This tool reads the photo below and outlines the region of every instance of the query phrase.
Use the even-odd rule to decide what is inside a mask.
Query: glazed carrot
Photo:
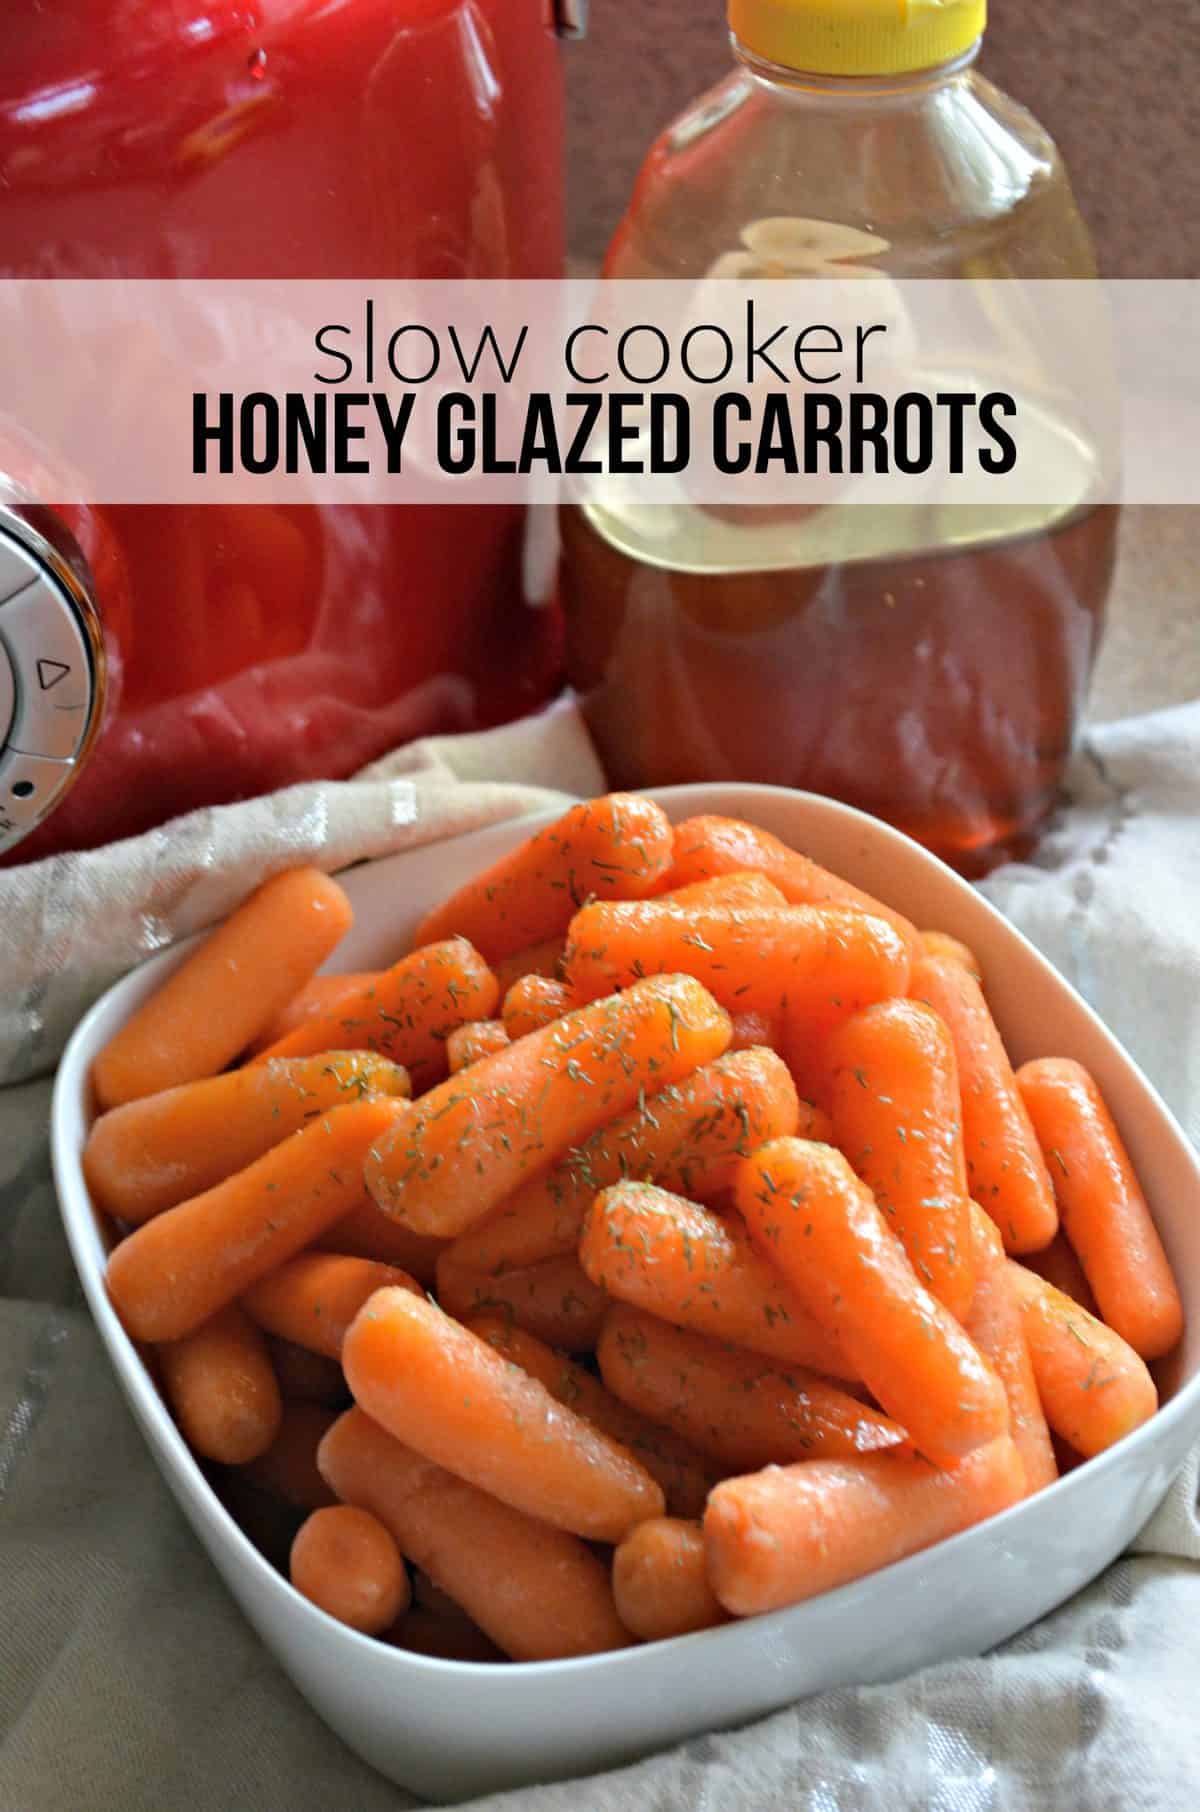
[[[727,1617],[708,1584],[704,1541],[700,1523],[665,1516],[643,1522],[618,1546],[613,1559],[613,1591],[621,1620],[630,1631],[648,1642],[683,1635],[723,1623]]]
[[[1010,1437],[1002,1437],[969,1453],[950,1470],[938,1471],[921,1458],[885,1453],[852,1460],[819,1459],[727,1480],[711,1493],[703,1525],[709,1579],[718,1602],[735,1615],[754,1615],[808,1599],[884,1567],[1006,1509],[1024,1496],[1025,1484],[1020,1458]]]
[[[1149,1419],[1157,1408],[1157,1390],[1143,1360],[1118,1334],[1034,1273],[1010,1260],[1009,1273],[1015,1287],[1042,1407],[1051,1429],[1082,1455],[1091,1458]]]
[[[100,1109],[221,1072],[257,1035],[311,977],[351,925],[353,914],[347,897],[335,881],[308,866],[275,876],[255,891],[224,923],[215,928],[133,1015],[96,1058],[91,1076]]]
[[[1099,1318],[1099,1308],[1081,1265],[1061,1227],[1053,1241],[1039,1252],[1023,1256],[1022,1263],[1092,1314]]]
[[[732,1018],[733,1033],[729,1049],[735,1051],[758,1047],[775,1049],[781,1038],[781,1024],[777,1016],[757,1012],[753,1013],[733,1013]]]
[[[503,1652],[465,1615],[440,1615],[424,1607],[414,1605],[387,1633],[387,1639],[392,1645],[408,1651],[451,1661],[482,1663],[501,1663],[507,1659]]]
[[[311,1511],[330,1506],[337,1501],[317,1469],[316,1454],[321,1441],[337,1418],[334,1411],[312,1403],[290,1403],[285,1406],[277,1435],[269,1448],[244,1468],[244,1475],[250,1483],[300,1510]]]
[[[624,987],[639,976],[668,972],[693,975],[731,1012],[756,1011],[793,1017],[844,1017],[877,1000],[906,993],[910,964],[906,947],[891,925],[849,907],[735,907],[712,905],[679,906],[667,900],[587,904],[572,919],[563,970],[581,1000]]]
[[[253,1056],[278,1040],[285,1037],[312,1016],[330,1012],[345,998],[376,979],[376,972],[349,972],[333,974],[317,974],[293,997],[271,1023],[247,1046],[246,1057]]]
[[[443,1308],[460,1320],[481,1313],[496,1313],[550,1345],[575,1353],[593,1350],[608,1305],[606,1295],[591,1282],[571,1253],[497,1275],[471,1270],[456,1263],[452,1251],[443,1255],[437,1266],[436,1294]]]
[[[310,1243],[349,1210],[361,1192],[361,1167],[366,1151],[398,1115],[413,1111],[407,1102],[382,1099],[361,1101],[335,1110],[283,1142],[235,1176],[144,1224],[116,1247],[109,1260],[106,1283],[113,1302],[132,1338],[155,1342],[180,1339]]]
[[[779,887],[764,874],[751,870],[743,870],[719,875],[680,886],[654,896],[681,905],[721,903],[738,906],[778,906],[787,904],[787,897]]]
[[[615,1304],[606,1319],[596,1348],[601,1374],[610,1391],[641,1414],[663,1424],[719,1464],[724,1472],[739,1472],[820,1455],[842,1457],[909,1445],[904,1431],[893,1422],[836,1389],[828,1380],[802,1368],[781,1369],[763,1356],[708,1339],[623,1304]]]
[[[917,1001],[893,1000],[879,1003],[845,1021],[830,1037],[825,1056],[830,1076],[833,1140],[871,1191],[918,1274],[934,1296],[961,1320],[966,1314],[974,1286],[957,1064],[949,1034],[935,1012]]]
[[[756,870],[768,876],[792,904],[851,906],[892,924],[914,957],[918,951],[919,937],[912,923],[900,913],[789,847],[770,833],[742,821],[705,814],[682,822],[675,829],[674,860],[666,883],[671,887],[740,870]]]
[[[529,1035],[426,1094],[369,1156],[364,1172],[368,1188],[379,1205],[419,1233],[454,1237],[482,1218],[531,1176],[550,1167],[566,1150],[647,1095],[655,1095],[724,1051],[732,1029],[727,1015],[695,980],[678,974],[640,981],[620,995],[597,1001]]]
[[[384,1213],[367,1193],[364,1186],[354,1207],[314,1243],[321,1249],[375,1260],[400,1267],[427,1288],[433,1283],[438,1259],[449,1242],[417,1234]]]
[[[539,975],[551,979],[560,979],[561,960],[565,949],[565,936],[559,935],[524,948],[496,962],[494,968],[502,997],[517,980],[526,975]]]
[[[368,1096],[409,1096],[409,1077],[401,1067],[369,1053],[330,1053],[311,1058],[278,1061],[186,1084],[113,1108],[94,1124],[83,1155],[84,1170],[94,1202],[107,1213],[136,1225],[224,1180],[328,1110]]]
[[[284,1405],[310,1404],[333,1408],[345,1407],[348,1396],[340,1364],[322,1355],[292,1343],[267,1336],[267,1345]]]
[[[589,897],[627,899],[643,897],[654,890],[672,859],[672,831],[663,811],[650,800],[630,794],[613,794],[575,805],[559,819],[524,842],[428,915],[418,928],[413,941],[418,945],[456,934],[469,938],[490,961],[499,961],[520,950],[563,934],[573,912]]]
[[[335,1619],[366,1634],[378,1634],[388,1628],[408,1607],[410,1596],[408,1574],[394,1539],[382,1523],[363,1509],[340,1504],[314,1511],[297,1532],[290,1554],[290,1579],[295,1589]]]
[[[1004,1388],[955,1320],[920,1281],[899,1239],[891,1232],[869,1189],[856,1177],[842,1154],[828,1147],[787,1138],[763,1147],[743,1162],[735,1186],[735,1199],[753,1240],[838,1343],[881,1407],[908,1431],[917,1450],[938,1465],[947,1465],[1007,1432],[1008,1414]]]
[[[600,1192],[585,1221],[579,1259],[587,1275],[610,1295],[682,1327],[839,1378],[851,1378],[855,1372],[836,1340],[821,1326],[773,1266],[757,1254],[743,1228],[684,1198],[652,1185],[628,1182]]]
[[[412,1576],[412,1587],[413,1605],[433,1612],[440,1616],[461,1617],[465,1615],[455,1601],[422,1570],[414,1569]]]
[[[786,1067],[771,1051],[756,1049],[721,1057],[609,1122],[565,1155],[553,1168],[528,1183],[454,1243],[454,1261],[477,1271],[494,1273],[576,1250],[585,1217],[598,1190],[630,1177],[646,1177],[695,1199],[708,1200],[729,1186],[740,1157],[769,1139],[799,1130],[802,1117]]]
[[[531,975],[514,982],[504,997],[500,1014],[510,1041],[523,1036],[558,1019],[578,1005],[570,989],[562,981]]]
[[[323,1476],[340,1499],[370,1510],[389,1530],[403,1554],[433,1578],[480,1628],[513,1660],[545,1660],[624,1647],[629,1639],[615,1611],[608,1571],[580,1539],[529,1517],[440,1468],[394,1439],[356,1407],[342,1416],[322,1442],[318,1459]]]
[[[556,1400],[535,1378],[507,1362],[499,1353],[429,1301],[389,1288],[372,1297],[348,1330],[343,1347],[343,1368],[357,1405],[398,1440],[503,1501],[554,1526],[598,1540],[617,1541],[640,1519],[663,1512],[663,1493],[634,1456]]]
[[[1016,1073],[1017,1084],[1048,1167],[1063,1227],[1097,1299],[1103,1320],[1147,1360],[1163,1356],[1177,1343],[1183,1329],[1183,1312],[1176,1283],[1132,1163],[1093,1077],[1079,1064],[1067,1059],[1045,1058],[1026,1063]]]
[[[550,1394],[632,1453],[661,1487],[669,1513],[680,1516],[699,1516],[714,1478],[708,1465],[693,1448],[670,1431],[643,1416],[605,1388],[592,1373],[501,1316],[493,1313],[474,1316],[469,1323],[469,1329],[512,1363],[536,1378]]]
[[[490,1019],[470,1022],[454,1029],[446,1039],[446,1051],[449,1073],[453,1075],[504,1048],[511,1042],[507,1029],[501,1019]]]
[[[355,993],[346,994],[334,1008],[310,1016],[290,1033],[258,1054],[254,1063],[339,1049],[372,1050],[405,1066],[419,1094],[446,1073],[446,1040],[450,1032],[462,1024],[488,1018],[495,1010],[499,997],[499,985],[481,956],[464,939],[451,939],[417,950],[377,976],[366,978]]]
[[[1008,1271],[1002,1241],[993,1221],[975,1204],[970,1203],[970,1221],[976,1286],[964,1323],[965,1331],[1002,1381],[1008,1402],[1010,1430],[1024,1467],[1027,1491],[1031,1495],[1054,1481],[1058,1474],[1051,1438],[1039,1397],[1020,1307]]]
[[[982,973],[981,966],[970,947],[961,941],[944,932],[935,930],[924,930],[919,933],[920,954],[936,957],[944,957],[957,962],[963,967],[982,985]]]
[[[923,957],[913,966],[909,996],[932,1007],[949,1029],[958,1065],[967,1173],[971,1196],[997,1221],[1008,1252],[1028,1252],[1049,1244],[1057,1228],[1057,1213],[1049,1177],[999,1033],[977,981],[958,961],[944,957]]]
[[[257,1281],[242,1297],[242,1305],[253,1321],[267,1332],[336,1360],[340,1358],[344,1333],[365,1302],[378,1289],[397,1286],[423,1297],[421,1286],[402,1269],[367,1259],[322,1252],[303,1252]]]
[[[228,1306],[185,1337],[164,1346],[159,1355],[164,1390],[187,1441],[203,1457],[238,1466],[267,1451],[277,1435],[282,1415],[280,1393],[261,1333],[235,1305]]]

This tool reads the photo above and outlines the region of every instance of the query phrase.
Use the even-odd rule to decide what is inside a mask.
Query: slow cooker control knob
[[[0,854],[17,843],[50,813],[74,780],[99,725],[104,690],[104,649],[99,619],[85,567],[74,543],[46,512],[37,512],[34,520],[19,511],[0,506]]]

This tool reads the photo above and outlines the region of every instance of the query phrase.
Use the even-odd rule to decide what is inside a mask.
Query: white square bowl
[[[242,1534],[206,1483],[106,1297],[102,1230],[82,1177],[81,1152],[93,1117],[87,1074],[95,1054],[190,946],[163,952],[114,986],[83,1019],[63,1056],[51,1111],[53,1164],[64,1224],[86,1296],[121,1386],[173,1494],[254,1628],[313,1707],[353,1750],[396,1781],[439,1801],[602,1769],[711,1728],[730,1727],[827,1687],[884,1680],[944,1659],[982,1653],[1066,1599],[1112,1561],[1158,1504],[1200,1432],[1200,1164],[1162,1100],[1082,1000],[997,912],[957,876],[901,834],[838,803],[775,787],[715,785],[666,788],[654,794],[674,820],[709,810],[754,821],[906,912],[916,923],[945,929],[969,943],[982,962],[995,1015],[1016,1063],[1045,1052],[1075,1057],[1097,1076],[1131,1152],[1178,1276],[1188,1319],[1182,1350],[1171,1364],[1174,1392],[1154,1419],[1110,1451],[995,1519],[847,1587],[788,1610],[679,1639],[592,1658],[505,1666],[445,1662],[387,1647],[340,1626],[294,1592]],[[545,813],[355,867],[340,877],[355,906],[356,923],[330,967],[358,971],[394,961],[425,910],[553,816]]]

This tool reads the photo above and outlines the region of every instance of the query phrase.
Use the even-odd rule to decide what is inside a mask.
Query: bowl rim
[[[1061,1504],[1182,1422],[1193,1420],[1200,1435],[1200,1366],[1143,1425],[1042,1490],[975,1525],[812,1599],[696,1632],[596,1654],[537,1661],[480,1662],[445,1659],[399,1648],[349,1628],[306,1599],[250,1540],[211,1486],[160,1394],[145,1359],[121,1323],[105,1289],[104,1274],[85,1247],[84,1221],[90,1216],[99,1235],[104,1221],[90,1197],[74,1132],[76,1118],[86,1128],[94,1117],[88,1086],[93,1027],[112,1010],[118,997],[178,963],[213,927],[207,927],[155,953],[111,983],[80,1019],[62,1053],[53,1084],[50,1123],[51,1165],[61,1220],[79,1281],[109,1361],[156,1463],[161,1462],[148,1430],[153,1423],[175,1464],[177,1479],[196,1510],[270,1592],[284,1594],[292,1614],[309,1619],[315,1632],[335,1632],[377,1667],[422,1668],[447,1677],[502,1684],[569,1671],[573,1675],[608,1670],[718,1642],[752,1625],[768,1639],[815,1604],[849,1614],[892,1576],[914,1577],[933,1555],[952,1555],[984,1529],[1001,1532],[1052,1495]],[[856,828],[948,879],[995,930],[1017,941],[1132,1070],[1190,1165],[1200,1194],[1200,1157],[1153,1083],[1082,996],[1017,926],[966,880],[910,837],[855,807],[800,790],[754,783],[720,782],[639,789],[676,818],[671,805],[718,813],[751,796],[788,802]],[[339,877],[446,846],[513,832],[513,842],[560,816],[565,807],[554,806],[467,830],[445,839],[367,858],[334,871]]]

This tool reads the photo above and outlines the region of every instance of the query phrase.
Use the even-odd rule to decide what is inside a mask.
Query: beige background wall
[[[1035,113],[1058,140],[1069,165],[1081,204],[1097,238],[1103,271],[1114,276],[1200,276],[1200,0],[991,0],[991,16],[981,69]],[[577,258],[598,258],[623,207],[639,162],[652,137],[693,97],[730,67],[722,0],[591,0],[588,38],[567,48],[570,145],[571,250]]]

